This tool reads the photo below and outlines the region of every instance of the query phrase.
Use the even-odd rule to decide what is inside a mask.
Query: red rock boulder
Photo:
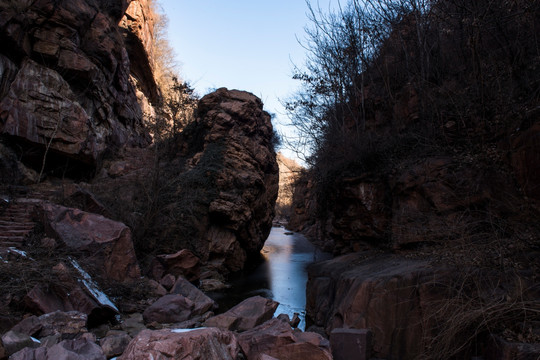
[[[265,355],[278,359],[297,360],[332,360],[329,342],[319,334],[297,330],[293,330],[288,323],[279,319],[273,319],[258,326],[239,335],[238,340],[241,347],[248,359],[258,359]]]
[[[100,347],[95,343],[86,339],[78,339],[76,340],[65,340],[57,344],[50,347],[43,346],[36,349],[26,348],[16,353],[10,357],[10,359],[17,360],[33,360],[37,359],[44,360],[71,359],[69,360],[106,360],[106,357]]]
[[[217,360],[235,360],[239,352],[239,348],[237,340],[235,336],[232,332],[221,330],[214,328],[203,328],[201,329],[159,330],[160,331],[143,330],[132,340],[123,354],[119,359],[124,360],[145,360],[149,358],[162,359],[185,359],[190,358],[194,359]]]
[[[200,276],[200,267],[201,263],[199,258],[190,251],[185,249],[183,249],[173,254],[166,254],[158,255],[155,260],[161,264],[164,270],[165,274],[171,274],[175,276],[184,276],[187,280],[192,281],[198,280]]]
[[[170,294],[162,297],[156,301],[144,311],[143,316],[146,323],[156,322],[159,323],[179,323],[189,319],[195,315],[195,303],[189,299],[179,294]]]
[[[87,264],[91,258],[95,270],[100,272],[100,275],[107,279],[121,282],[133,280],[140,277],[140,271],[133,246],[130,229],[124,224],[106,218],[100,215],[84,212],[80,210],[43,202],[42,207],[44,222],[50,235],[60,240],[69,248],[82,254]]]
[[[260,296],[256,296],[247,299],[238,304],[224,313],[211,318],[206,321],[204,326],[217,327],[230,330],[245,331],[253,328],[272,318],[273,315],[279,304],[272,300],[264,298]]]

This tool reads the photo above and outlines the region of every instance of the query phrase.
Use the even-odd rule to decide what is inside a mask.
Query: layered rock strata
[[[0,40],[5,45],[0,53],[0,133],[7,135],[31,148],[42,149],[49,146],[52,153],[94,165],[107,150],[128,145],[146,146],[150,140],[142,124],[142,114],[133,86],[130,81],[131,61],[118,25],[128,5],[128,1],[117,1],[79,0],[54,2],[40,1],[27,2],[7,1],[0,4]],[[35,165],[42,160],[38,157],[22,159]]]

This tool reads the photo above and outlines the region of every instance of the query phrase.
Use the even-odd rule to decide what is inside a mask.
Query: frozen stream
[[[306,239],[303,235],[295,233],[291,235],[286,235],[287,230],[274,226],[261,252],[264,260],[255,270],[248,275],[233,281],[233,288],[217,300],[227,307],[235,304],[248,297],[258,295],[275,300],[280,303],[275,313],[276,317],[280,313],[288,314],[291,319],[295,312],[300,314],[301,321],[299,328],[305,330],[305,306],[306,302],[307,264],[331,258],[330,254],[324,253],[319,250]]]

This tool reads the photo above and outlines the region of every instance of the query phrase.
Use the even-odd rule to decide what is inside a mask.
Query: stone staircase
[[[8,201],[0,196],[0,248],[6,249],[11,247],[20,248],[24,245],[26,240],[34,229],[36,224],[33,220],[32,215],[35,203],[35,200],[25,199],[12,200]]]

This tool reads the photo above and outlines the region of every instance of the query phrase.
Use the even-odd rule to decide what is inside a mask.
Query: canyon
[[[329,136],[321,153],[312,155],[315,166],[304,168],[276,153],[277,135],[260,98],[248,92],[220,87],[199,99],[190,96],[182,122],[174,117],[179,114],[165,106],[169,83],[160,78],[155,29],[157,17],[152,0],[5,1],[0,4],[0,294],[0,359],[145,359],[150,355],[157,358],[260,359],[537,359],[540,353],[538,208],[540,175],[539,108],[533,99],[526,103],[518,89],[507,96],[514,107],[488,126],[471,114],[466,121],[454,119],[450,108],[440,112],[437,125],[423,123],[425,92],[438,99],[442,88],[459,100],[475,92],[469,78],[453,67],[452,38],[447,29],[440,37],[448,72],[416,89],[410,80],[392,83],[391,96],[385,96],[384,76],[375,76],[361,92],[365,134],[357,144]],[[279,230],[280,236],[296,236],[288,230],[304,234],[329,255],[307,267],[305,332],[297,328],[300,319],[293,314],[275,314],[279,304],[266,296],[250,296],[224,309],[209,294],[232,292],[230,278],[252,273],[266,254],[261,252],[274,224],[288,228]],[[392,54],[411,33],[409,17],[393,30],[375,62],[390,73],[399,73],[405,60]],[[344,118],[345,134],[358,134],[359,124],[350,117]],[[539,83],[516,70],[513,76],[529,79],[521,85],[532,88]],[[310,261],[311,244],[297,267],[298,272]],[[272,243],[270,249],[276,253],[295,246]],[[276,277],[287,287],[288,273]]]

